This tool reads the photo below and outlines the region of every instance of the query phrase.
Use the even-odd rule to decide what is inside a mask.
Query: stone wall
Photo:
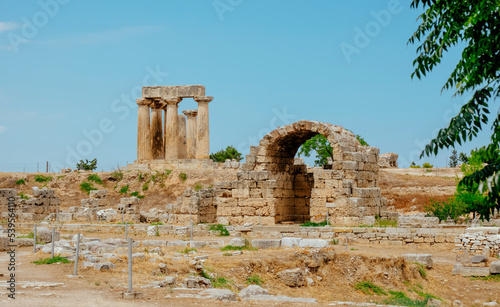
[[[17,191],[14,189],[0,189],[0,210],[2,219],[6,219],[8,214],[6,205],[8,197],[15,197],[16,209],[16,215],[17,219],[27,221],[36,221],[41,220],[50,214],[58,212],[60,204],[60,199],[55,194],[54,190],[45,188],[41,189],[33,186],[33,198],[23,199],[19,196],[17,196]]]

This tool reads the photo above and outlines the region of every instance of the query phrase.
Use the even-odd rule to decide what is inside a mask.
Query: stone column
[[[196,159],[209,159],[209,112],[208,105],[214,98],[210,96],[195,96],[194,99],[198,104],[198,115],[197,126]]]
[[[178,117],[178,122],[179,128],[178,132],[179,138],[179,151],[178,158],[181,159],[187,159],[187,149],[186,122],[186,118],[183,114],[179,114]]]
[[[178,131],[179,133],[178,114],[178,103],[183,99],[176,97],[174,98],[168,98],[164,99],[167,105],[167,114],[166,125],[167,123],[166,135],[165,159],[179,159],[179,138]]]
[[[198,111],[196,110],[183,110],[185,111],[181,111],[186,115],[187,119],[186,136],[187,158],[188,159],[195,159],[196,157],[196,150],[197,128],[197,117]]]
[[[152,155],[153,159],[163,159],[164,157],[163,129],[162,118],[162,106],[163,106],[160,102],[156,101],[152,104],[151,113],[151,131],[152,145],[151,143],[152,151]]]
[[[138,122],[137,145],[137,161],[140,163],[146,160],[152,159],[151,150],[150,124],[150,113],[149,106],[152,102],[148,99],[140,98],[135,101],[138,105]]]

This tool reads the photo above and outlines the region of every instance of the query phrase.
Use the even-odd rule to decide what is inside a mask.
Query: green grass
[[[339,243],[339,239],[332,239],[331,244],[334,245],[338,245]]]
[[[147,191],[149,187],[148,184],[149,183],[144,183],[142,187],[142,191]]]
[[[398,227],[397,220],[384,220],[379,217],[381,216],[376,216],[376,220],[374,226],[375,227]]]
[[[17,180],[15,184],[17,185],[21,185],[21,184],[25,185],[26,183],[27,182],[23,179],[18,179],[20,180]]]
[[[35,177],[35,181],[38,182],[43,183],[47,183],[52,180],[53,177],[52,176],[48,176],[46,177],[42,175],[37,174]]]
[[[245,246],[236,246],[228,245],[219,249],[222,251],[240,251],[244,250],[253,251],[258,251],[258,248],[255,248],[249,245],[251,244],[245,238]]]
[[[430,295],[426,297],[426,298],[422,300],[418,300],[418,299],[413,300],[407,297],[405,293],[401,291],[389,291],[390,297],[382,301],[383,304],[394,305],[406,306],[415,307],[425,307],[428,301],[431,297]]]
[[[143,195],[139,195],[139,192],[137,191],[130,193],[130,196],[134,196],[140,199],[142,199],[146,197]]]
[[[232,253],[226,252],[227,253],[223,253],[223,256],[232,256]]]
[[[121,187],[119,191],[120,194],[127,194],[130,188],[129,185],[124,185],[126,186]]]
[[[198,191],[202,189],[202,186],[198,184],[196,184],[194,188],[195,191]]]
[[[124,176],[123,172],[122,172],[118,170],[114,171],[111,175],[111,177],[113,177],[116,181],[120,181],[123,180],[123,176]]]
[[[254,275],[247,277],[246,285],[247,284],[254,284],[260,286],[263,282],[264,284],[264,280],[259,277],[258,275],[254,274]]]
[[[19,192],[19,197],[20,195],[21,199],[26,199],[26,200],[30,198],[22,192]]]
[[[228,279],[225,277],[218,277],[214,278],[207,274],[205,270],[202,270],[200,273],[201,276],[205,278],[210,280],[214,288],[224,288],[231,289],[231,285],[235,284],[234,283],[232,280]]]
[[[364,282],[359,282],[355,285],[354,289],[359,290],[368,295],[374,295],[372,294],[381,295],[387,295],[387,293],[380,287],[375,285],[369,281],[362,281]]]
[[[302,227],[323,227],[327,225],[327,221],[325,219],[325,221],[318,223],[313,222],[309,221],[306,222],[300,225]]]
[[[230,235],[229,231],[225,228],[223,224],[214,224],[216,225],[211,225],[209,228],[210,231],[217,231],[219,232],[219,236],[228,236]]]
[[[182,171],[179,175],[179,177],[183,183],[184,182],[187,180],[187,174],[183,172]]]
[[[479,277],[471,277],[471,280],[479,280],[491,282],[500,282],[500,275],[498,274],[494,275]]]
[[[418,266],[418,270],[422,278],[427,278],[427,273],[425,269],[424,265],[423,265],[419,263],[415,262],[414,264],[415,264]]]
[[[34,233],[32,232],[28,233],[27,235],[17,236],[17,238],[29,238],[33,239],[34,237]]]
[[[98,189],[93,187],[92,183],[88,182],[85,181],[80,184],[80,189],[88,194],[90,194],[90,191],[93,190],[98,190]]]
[[[59,255],[52,258],[47,258],[31,262],[37,265],[47,264],[60,263],[69,263],[71,262],[67,259]]]
[[[164,225],[164,223],[160,222],[153,222],[151,223],[150,224],[150,225],[155,226]]]
[[[92,181],[96,183],[104,186],[104,184],[101,178],[96,174],[92,174],[87,177],[88,182],[89,181]]]
[[[186,247],[186,248],[178,252],[180,253],[187,254],[192,251],[197,251],[197,249],[195,248],[190,248]]]

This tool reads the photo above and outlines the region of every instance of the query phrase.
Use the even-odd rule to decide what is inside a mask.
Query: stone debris
[[[153,226],[148,226],[147,229],[147,235],[150,236],[159,236],[159,229],[157,225],[151,225]]]
[[[290,287],[297,287],[304,286],[306,283],[306,279],[305,281],[306,274],[304,270],[300,268],[296,268],[294,269],[290,269],[281,271],[277,275],[281,280],[285,284]]]
[[[398,168],[398,162],[397,164],[398,154],[392,153],[385,153],[379,155],[378,163],[379,167],[384,168]]]
[[[402,256],[404,257],[406,261],[411,262],[415,262],[420,264],[426,266],[427,269],[431,269],[433,266],[433,262],[432,255],[430,254],[403,254]]]
[[[246,300],[263,301],[270,301],[289,302],[310,303],[318,303],[316,299],[312,298],[289,297],[287,296],[263,295],[261,295],[253,295],[245,298]]]
[[[230,301],[237,301],[237,297],[235,293],[230,290],[224,289],[207,289],[202,291],[198,294],[206,298],[219,300],[221,301],[225,300]]]
[[[247,298],[251,296],[260,295],[267,295],[269,294],[267,289],[263,289],[263,288],[257,285],[250,285],[244,289],[240,291],[239,296],[241,298]]]
[[[455,251],[468,251],[472,253],[481,253],[482,255],[484,249],[489,250],[490,254],[489,256],[493,256],[497,255],[500,251],[500,236],[498,232],[499,227],[480,227],[476,228],[469,228],[465,230],[468,231],[464,234],[460,234],[455,240]],[[497,233],[495,234],[488,234],[490,233]]]
[[[171,276],[167,276],[164,280],[159,281],[155,281],[145,286],[142,287],[144,288],[148,287],[157,288],[161,288],[175,285],[176,281],[176,278]]]

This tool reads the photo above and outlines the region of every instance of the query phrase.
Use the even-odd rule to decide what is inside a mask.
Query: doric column
[[[196,159],[209,159],[209,112],[208,105],[214,98],[210,96],[195,96],[194,99],[198,104],[198,111],[197,134],[197,140]]]
[[[197,117],[198,111],[196,110],[185,110],[184,109],[183,114],[185,114],[187,118],[186,131],[186,138],[187,154],[187,158],[190,159],[195,159],[196,157],[196,150],[197,128]]]
[[[187,159],[187,148],[186,144],[187,142],[186,137],[187,139],[186,132],[186,118],[183,114],[179,114],[178,117],[178,122],[179,128],[178,126],[179,145],[179,149],[178,158],[181,159]]]
[[[183,99],[177,97],[175,98],[168,98],[164,99],[167,105],[167,122],[166,136],[165,159],[178,159],[179,155],[179,138],[178,133],[179,129],[178,120],[178,103]]]
[[[151,133],[152,143],[151,145],[152,149],[152,153],[153,159],[163,159],[164,157],[163,129],[162,118],[162,109],[163,105],[160,101],[155,101],[151,107]]]
[[[146,160],[152,159],[151,150],[150,124],[150,114],[149,105],[151,104],[151,100],[142,98],[140,98],[135,101],[138,105],[138,122],[137,145],[137,161],[140,163]]]

